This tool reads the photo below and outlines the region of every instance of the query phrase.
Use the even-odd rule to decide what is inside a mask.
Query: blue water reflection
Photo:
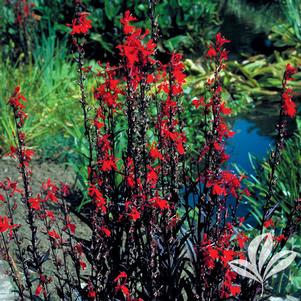
[[[263,159],[266,155],[270,148],[272,144],[273,140],[270,136],[263,135],[258,128],[255,123],[249,120],[241,118],[237,118],[232,121],[232,128],[236,133],[233,138],[229,139],[227,142],[227,153],[230,154],[230,158],[228,162],[228,168],[233,169],[232,165],[235,163],[241,168],[248,174],[254,173],[251,163],[249,159],[249,153],[259,159]]]

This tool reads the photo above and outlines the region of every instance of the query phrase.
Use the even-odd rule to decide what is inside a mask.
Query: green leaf
[[[115,53],[113,51],[113,44],[110,43],[105,41],[102,36],[101,34],[97,33],[91,33],[90,37],[92,41],[93,40],[99,43],[100,43],[101,47],[111,53]]]
[[[113,19],[118,13],[120,9],[120,4],[118,4],[116,5],[115,1],[105,0],[104,3],[105,12],[107,17],[111,22]]]

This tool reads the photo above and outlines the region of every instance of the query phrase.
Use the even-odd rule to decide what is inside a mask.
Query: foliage
[[[273,196],[270,202],[270,207],[275,208],[272,227],[274,227],[274,231],[279,235],[288,231],[287,227],[291,222],[292,216],[296,209],[296,201],[300,201],[301,190],[300,181],[301,174],[300,173],[301,155],[300,148],[301,142],[300,129],[300,119],[298,122],[298,132],[294,134],[291,138],[286,141],[285,147],[282,153],[282,157],[276,172],[276,184],[274,190]],[[250,190],[252,196],[247,196],[247,206],[251,206],[250,207],[253,218],[249,219],[249,223],[248,232],[252,229],[256,229],[256,224],[260,223],[263,215],[263,208],[265,201],[264,197],[267,192],[266,188],[268,183],[271,171],[271,166],[269,160],[261,162],[251,157],[249,158],[253,161],[254,173],[245,183]],[[283,272],[280,278],[274,279],[271,287],[274,288],[274,294],[281,294],[285,296],[286,293],[295,296],[300,296],[300,261],[299,258],[289,271]],[[288,242],[287,248],[291,249],[300,250],[300,235],[297,234],[300,229],[300,225],[297,225],[298,229],[296,234]]]
[[[253,3],[249,1],[245,0],[229,0],[225,2],[225,13],[231,14],[236,16],[240,20],[252,27],[253,30],[257,32],[263,31],[265,32],[269,32],[271,27],[277,22],[282,21],[283,17],[282,12],[280,8],[280,1],[271,1],[265,4]]]
[[[278,101],[278,88],[281,83],[281,76],[283,68],[290,62],[295,65],[301,65],[301,56],[293,49],[289,49],[280,53],[275,51],[273,55],[267,57],[263,55],[259,55],[251,56],[241,62],[235,60],[229,61],[223,77],[224,95],[226,101],[235,114],[246,109],[250,103],[273,101]],[[208,67],[203,59],[196,63],[189,60],[185,60],[186,68],[190,75],[187,80],[189,89],[186,93],[193,96],[204,91],[204,87],[203,82],[206,77]],[[300,85],[300,74],[297,74],[292,85],[297,94],[301,94]]]
[[[29,1],[25,0],[19,1],[10,1],[1,7],[1,14],[3,22],[0,28],[0,36],[4,45],[2,50],[4,58],[12,55],[31,56],[32,51],[38,47],[37,43],[42,35],[50,30],[54,30],[60,39],[69,31],[65,24],[71,23],[73,15],[73,1],[69,0],[67,1],[57,0],[53,1],[45,0],[35,0]],[[210,37],[217,32],[220,22],[218,17],[219,1],[174,0],[170,1],[159,1],[156,7],[156,13],[164,39],[161,46],[170,50],[183,48],[191,51],[194,49],[204,49],[205,43]],[[120,0],[109,1],[105,0],[99,1],[92,1],[84,0],[82,2],[88,12],[92,12],[91,17],[93,24],[93,28],[90,41],[87,49],[91,57],[103,59],[109,55],[112,59],[116,53],[116,47],[122,38],[119,21],[122,13],[126,8],[132,10],[141,19],[147,20],[140,25],[150,28],[150,22],[147,16],[149,8],[148,1],[142,1],[134,0],[125,2]],[[22,22],[19,22],[18,16],[22,16]],[[14,54],[9,50],[15,48]]]
[[[292,27],[296,37],[299,41],[300,43],[301,39],[301,5],[300,1],[296,0],[285,0],[281,2],[283,10],[284,15],[285,15],[288,22],[291,26]]]
[[[297,51],[300,47],[300,41],[296,36],[294,31],[292,27],[287,24],[277,24],[272,27],[270,36],[273,41],[274,45],[278,47],[294,47]]]
[[[33,100],[27,105],[31,113],[27,120],[25,126],[28,141],[34,148],[49,143],[49,137],[55,139],[59,139],[63,137],[70,140],[67,130],[62,131],[62,124],[65,128],[69,128],[73,125],[70,122],[70,114],[74,111],[73,118],[75,124],[80,116],[76,112],[77,103],[76,100],[79,96],[76,95],[76,70],[74,64],[72,64],[68,55],[66,41],[59,42],[54,33],[50,37],[42,36],[32,54],[35,64],[26,64],[12,63],[9,59],[1,60],[0,69],[0,77],[2,82],[5,83],[5,88],[0,91],[0,140],[3,153],[7,150],[14,140],[13,136],[10,134],[13,127],[11,116],[8,113],[6,103],[9,96],[8,91],[18,84],[26,86],[26,94]],[[40,154],[47,158],[47,150],[45,154]],[[61,143],[61,147],[65,147]],[[54,157],[57,155],[53,153]],[[55,147],[54,145],[49,147]]]
[[[281,7],[284,15],[286,19],[286,22],[282,22],[274,24],[271,28],[270,37],[272,42],[276,47],[283,48],[291,47],[295,48],[297,52],[299,51],[301,38],[300,29],[301,16],[300,13],[300,4],[298,1],[290,0],[285,0],[281,2]]]
[[[301,158],[300,147],[301,141],[300,132],[298,132],[286,142],[285,148],[282,153],[282,159],[277,169],[277,183],[271,206],[278,204],[278,208],[276,211],[280,220],[282,220],[281,224],[286,224],[289,218],[294,205],[295,200],[299,198],[301,193],[299,180],[301,175],[299,166]],[[247,184],[249,186],[259,192],[257,200],[250,198],[248,199],[253,208],[253,213],[258,221],[260,218],[260,212],[259,208],[261,207],[263,201],[261,197],[265,192],[265,188],[271,169],[269,161],[266,161],[259,163],[252,163],[257,172]],[[290,166],[290,173],[287,172],[287,167]],[[260,168],[257,170],[256,165],[260,164]]]

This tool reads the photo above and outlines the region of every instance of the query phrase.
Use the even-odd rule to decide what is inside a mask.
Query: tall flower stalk
[[[274,188],[277,183],[276,173],[277,167],[280,163],[281,158],[281,154],[285,144],[285,138],[287,130],[287,118],[294,118],[296,114],[296,105],[292,99],[294,93],[292,89],[288,87],[289,82],[293,80],[292,76],[297,72],[297,69],[292,66],[288,64],[285,71],[283,75],[282,83],[281,100],[281,105],[278,122],[276,126],[277,134],[274,151],[273,150],[271,154],[270,163],[271,169],[268,181],[268,188],[267,193],[265,198],[265,202],[262,221],[262,230],[265,222],[273,215],[273,213],[277,208],[279,204],[277,204],[272,207],[269,206],[271,200],[274,192]]]
[[[21,130],[28,115],[23,111],[24,107],[23,102],[27,101],[25,97],[20,92],[20,87],[16,87],[15,91],[9,100],[9,105],[11,106],[15,123],[15,129],[16,147],[12,146],[10,155],[18,160],[18,169],[22,178],[23,186],[23,190],[21,193],[22,197],[22,201],[26,207],[27,221],[31,234],[27,250],[29,258],[26,264],[22,264],[23,271],[26,279],[27,289],[28,287],[31,297],[32,295],[32,282],[29,275],[29,269],[32,269],[38,273],[40,277],[44,277],[43,272],[43,262],[38,247],[37,228],[35,218],[35,206],[36,199],[32,197],[32,193],[30,185],[30,179],[32,172],[29,165],[33,155],[33,151],[26,148],[25,144],[26,134]],[[41,287],[43,290],[44,299],[48,301],[48,291],[47,280],[41,282]],[[20,247],[20,239],[19,234],[15,232],[14,237],[18,247]],[[19,254],[21,260],[24,259],[24,255],[22,251],[18,249]],[[9,215],[13,218],[12,211],[8,201]]]

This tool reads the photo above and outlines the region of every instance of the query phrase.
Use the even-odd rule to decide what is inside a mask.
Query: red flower
[[[236,254],[236,252],[232,250],[222,250],[223,257],[222,255],[221,260],[223,262],[224,266],[227,266],[228,262],[232,260],[233,260],[233,259]]]
[[[214,141],[213,144],[214,149],[217,151],[221,151],[223,149],[221,144],[220,144],[216,141]]]
[[[91,186],[90,188],[89,186],[88,192],[89,196],[93,198],[95,202],[96,207],[102,211],[104,213],[106,213],[107,209],[106,208],[106,199],[104,198],[102,194],[95,186]]]
[[[177,150],[180,155],[183,155],[185,152],[184,146],[183,145],[181,141],[177,143],[176,146]]]
[[[155,188],[158,181],[158,175],[155,169],[150,166],[148,166],[149,172],[147,174],[147,182],[150,186],[151,188]]]
[[[56,239],[60,239],[60,235],[54,230],[50,231],[48,231],[48,234],[51,238]]]
[[[94,120],[94,125],[98,130],[104,127],[105,123],[104,125],[104,122],[101,122],[97,120]]]
[[[131,220],[135,221],[139,219],[140,218],[140,214],[138,210],[136,210],[138,209],[134,207],[130,213],[128,214]]]
[[[150,203],[152,203],[152,205],[156,208],[160,209],[161,210],[169,209],[169,205],[167,201],[164,199],[159,198],[161,197],[157,197],[150,199]]]
[[[129,294],[129,289],[124,285],[120,285],[116,286],[116,291],[120,291],[119,290],[125,295],[123,296],[129,297],[130,293]]]
[[[220,57],[220,62],[228,60],[228,50],[227,52],[224,48],[221,52]],[[223,65],[221,65],[221,66],[223,70],[225,66]]]
[[[24,108],[24,105],[19,102],[21,101],[25,102],[27,101],[25,97],[20,93],[20,88],[21,87],[17,86],[13,94],[10,98],[9,100],[9,104],[16,109],[18,109],[19,110]]]
[[[210,44],[209,49],[207,52],[207,56],[210,58],[216,57],[217,56],[217,52],[216,51],[212,45],[211,46]]]
[[[296,105],[292,100],[293,90],[289,88],[288,89],[287,88],[283,94],[282,93],[283,104],[282,106],[285,114],[291,118],[293,118],[296,114]]]
[[[282,234],[280,235],[275,237],[275,239],[279,242],[283,241],[284,240],[285,242],[286,238],[284,234]]]
[[[240,286],[236,285],[232,286],[232,284],[229,288],[230,292],[232,296],[236,296],[240,294],[241,290]]]
[[[138,48],[133,45],[134,46],[130,46],[124,45],[122,46],[118,46],[121,52],[121,55],[125,56],[127,58],[130,65],[134,65],[135,62],[139,62],[138,54],[139,52]],[[122,51],[123,49],[123,53]]]
[[[208,248],[208,255],[214,260],[220,259],[219,258],[219,254],[218,250],[215,249],[210,246]]]
[[[75,224],[71,223],[67,223],[66,227],[69,229],[72,234],[75,234],[76,226]]]
[[[186,76],[182,71],[181,69],[179,70],[180,69],[176,69],[173,71],[173,75],[178,84],[182,84],[186,82],[185,81]],[[182,86],[179,85],[175,87],[178,88],[172,93],[174,94],[180,94],[178,93],[182,92]]]
[[[133,33],[135,31],[135,27],[134,26],[130,26],[129,23],[132,21],[136,21],[137,19],[131,15],[130,11],[128,9],[125,13],[123,18],[121,18],[120,22],[123,26],[123,30],[126,35]]]
[[[237,240],[239,247],[242,249],[243,248],[245,244],[248,240],[249,239],[248,236],[247,236],[243,233],[239,233],[238,238],[237,236]]]
[[[128,277],[126,272],[122,271],[123,272],[120,272],[118,276],[114,279],[114,282],[117,282],[121,279],[127,279],[127,277]]]
[[[195,107],[197,109],[201,106],[205,106],[204,99],[204,97],[199,98],[201,99],[194,99],[192,102],[192,103]]]
[[[48,177],[47,182],[43,182],[42,185],[42,189],[45,191],[50,190],[54,193],[56,193],[58,189],[54,183],[52,183],[50,177],[49,179]]]
[[[58,201],[57,197],[55,195],[52,191],[48,190],[50,191],[47,191],[47,194],[45,198],[45,201],[51,200],[52,202],[57,203]]]
[[[32,157],[35,153],[33,150],[26,149],[24,150],[23,151],[23,156],[25,163],[29,163],[31,161]]]
[[[115,160],[116,159],[112,156],[111,156],[107,158],[101,162],[102,165],[101,170],[105,172],[107,171],[116,170],[117,168]]]
[[[19,225],[15,224],[11,224],[9,218],[6,216],[0,216],[0,233],[3,233],[9,230],[13,230],[12,229],[17,227]]]
[[[223,187],[217,184],[214,184],[213,186],[212,193],[216,195],[226,195],[226,189]]]
[[[224,38],[221,34],[222,33],[217,33],[216,36],[216,45],[219,50],[224,44],[228,43],[232,42],[231,41]]]
[[[246,197],[247,196],[251,196],[251,195],[250,191],[246,188],[244,188],[243,191]]]
[[[49,210],[45,210],[46,215],[49,219],[50,217],[50,220],[54,221],[55,219],[55,217],[53,211]]]
[[[90,298],[96,298],[96,293],[92,288],[90,291],[89,289],[88,296]]]
[[[36,289],[35,294],[35,296],[39,296],[43,290],[43,288],[41,284],[39,284]]]
[[[99,229],[108,237],[112,236],[111,235],[111,231],[107,228],[103,226]]]
[[[79,261],[79,263],[83,271],[86,269],[87,265],[84,261]]]
[[[37,210],[37,211],[41,209],[40,201],[42,201],[38,198],[30,198],[28,201],[29,204],[31,209]]]
[[[263,226],[266,228],[275,227],[275,225],[272,219],[268,219],[270,220],[265,221]]]
[[[149,84],[155,82],[155,78],[152,74],[148,74],[146,79],[146,83]]]
[[[66,197],[70,195],[70,189],[69,185],[62,182],[59,184],[61,185],[60,189],[61,193],[63,196],[64,197]]]
[[[123,19],[120,20],[123,25],[123,29],[126,35],[125,40],[123,44],[117,46],[120,52],[120,55],[126,58],[127,62],[127,68],[131,69],[131,71],[133,78],[132,82],[135,89],[138,84],[140,77],[135,64],[139,62],[143,67],[148,63],[154,64],[154,59],[150,56],[154,54],[156,45],[151,38],[148,42],[145,42],[145,37],[149,35],[149,31],[147,29],[143,35],[141,28],[135,28],[134,26],[130,26],[129,22],[136,19],[131,16],[129,11],[127,11]]]
[[[287,64],[285,74],[285,79],[288,80],[292,80],[294,79],[290,77],[295,74],[296,72],[297,74],[297,68],[296,68],[289,64]]]
[[[232,113],[232,110],[230,108],[226,107],[225,103],[223,102],[220,107],[221,112],[225,115],[228,115]]]
[[[3,195],[1,193],[0,195],[0,201],[5,202],[5,199]]]
[[[17,152],[17,148],[12,145],[10,147],[10,151],[7,155],[7,156],[11,156],[12,158],[16,158],[16,155],[15,155]]]
[[[90,28],[91,30],[92,26],[92,21],[86,18],[89,14],[85,12],[81,12],[79,16],[74,19],[73,20],[71,25],[69,24],[67,24],[67,26],[72,27],[71,35],[74,35],[87,34]]]
[[[154,144],[153,144],[150,150],[150,154],[149,152],[150,157],[154,159],[158,159],[162,161],[164,159],[162,154],[161,153],[156,147]]]

